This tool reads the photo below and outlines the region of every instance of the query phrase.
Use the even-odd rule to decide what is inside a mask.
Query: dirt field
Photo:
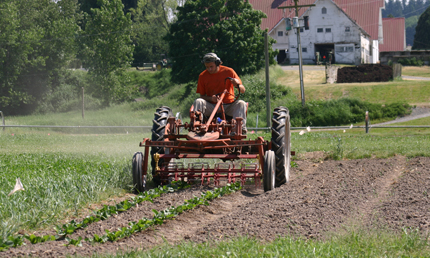
[[[418,228],[424,233],[428,233],[430,226],[430,203],[427,190],[430,189],[430,158],[414,158],[409,160],[400,155],[389,159],[370,159],[339,161],[322,160],[322,153],[309,153],[297,160],[298,167],[293,168],[290,182],[272,191],[265,193],[260,189],[247,186],[244,190],[215,200],[208,206],[201,206],[161,225],[118,242],[92,245],[84,242],[82,247],[64,247],[65,241],[43,243],[34,245],[30,244],[0,253],[1,257],[14,257],[26,255],[41,257],[60,257],[69,254],[90,255],[95,252],[102,253],[109,252],[113,253],[120,249],[147,249],[167,242],[174,244],[185,240],[199,242],[211,240],[221,240],[240,235],[247,235],[270,241],[279,236],[292,235],[307,238],[323,239],[328,234],[342,230],[352,225],[364,228],[368,227],[375,228],[383,227],[399,231],[404,227]],[[194,195],[198,196],[205,189],[196,187],[160,197],[153,203],[147,203],[105,221],[99,222],[70,236],[75,239],[104,233],[104,229],[113,230],[121,226],[126,226],[128,222],[152,216],[152,209],[161,210],[172,205],[180,204]]]

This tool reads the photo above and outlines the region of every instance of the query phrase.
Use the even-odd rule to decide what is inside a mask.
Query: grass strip
[[[385,230],[370,230],[367,228],[357,228],[325,238],[324,240],[310,239],[298,236],[292,236],[288,233],[284,236],[280,236],[272,241],[265,241],[257,237],[245,236],[240,236],[220,241],[213,239],[200,243],[185,241],[177,245],[172,245],[168,243],[154,247],[148,250],[135,250],[119,251],[115,254],[96,253],[89,257],[94,258],[165,258],[222,257],[239,257],[244,258],[265,257],[308,258],[312,257],[325,258],[339,257],[352,258],[361,257],[365,258],[370,257],[430,257],[430,251],[428,239],[425,232],[421,232],[417,229],[405,228],[402,233]],[[85,256],[71,256],[75,258]]]
[[[182,181],[173,181],[171,184],[152,189],[144,192],[128,200],[125,200],[113,206],[104,205],[100,210],[94,212],[94,215],[87,216],[83,221],[79,222],[73,220],[61,226],[56,226],[57,235],[51,235],[37,236],[33,234],[29,235],[27,234],[23,235],[21,234],[14,236],[10,236],[5,239],[0,237],[0,251],[13,247],[22,246],[24,238],[28,239],[33,244],[49,241],[59,240],[67,238],[66,236],[72,234],[77,230],[86,227],[92,223],[97,222],[101,220],[105,220],[113,215],[126,211],[145,201],[153,202],[154,199],[166,193],[172,192],[190,187],[190,185]],[[69,242],[73,242],[71,239]]]
[[[152,226],[161,225],[165,220],[173,218],[187,210],[191,210],[200,205],[209,205],[209,201],[211,201],[222,196],[232,193],[241,189],[241,183],[237,182],[233,184],[228,184],[221,188],[216,188],[212,191],[208,191],[201,194],[201,197],[197,197],[187,200],[183,204],[176,207],[170,207],[162,211],[153,210],[154,216],[152,219],[144,218],[136,222],[130,222],[128,227],[123,227],[116,231],[105,230],[106,234],[99,236],[96,233],[93,238],[87,238],[84,240],[93,243],[97,242],[100,243],[112,242],[130,236],[135,233],[143,231]],[[68,245],[82,246],[81,238],[73,239],[66,238]]]

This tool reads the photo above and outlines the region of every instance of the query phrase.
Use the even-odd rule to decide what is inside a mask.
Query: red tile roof
[[[405,18],[383,18],[383,30],[384,44],[379,45],[380,52],[391,51],[404,51],[406,47],[405,40],[400,40],[398,38],[405,39]]]
[[[331,0],[336,4],[350,17],[358,23],[371,37],[371,39],[376,40],[378,39],[378,31],[380,8],[384,6],[384,0]],[[296,15],[294,9],[278,9],[277,6],[290,6],[294,5],[294,0],[249,0],[254,9],[263,11],[268,17],[262,20],[261,28],[263,29],[267,28],[271,30],[280,22],[283,17],[292,17]],[[299,0],[298,5],[305,5],[314,4],[317,0]],[[309,8],[301,8],[298,15],[300,16]],[[312,17],[310,17],[310,24],[312,21]]]

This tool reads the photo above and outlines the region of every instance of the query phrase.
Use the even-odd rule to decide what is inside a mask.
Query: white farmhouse
[[[330,56],[332,63],[354,64],[367,63],[371,62],[372,49],[373,45],[377,43],[371,41],[369,34],[365,31],[340,8],[331,0],[317,0],[314,7],[308,9],[302,16],[309,16],[309,30],[302,28],[300,34],[301,38],[302,58],[304,64],[316,64],[318,54],[322,60],[327,60]],[[291,63],[298,63],[298,48],[296,30],[292,29],[288,34],[290,54],[289,57]]]

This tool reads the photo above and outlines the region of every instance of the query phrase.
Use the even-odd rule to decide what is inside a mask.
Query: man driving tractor
[[[239,117],[243,119],[242,126],[242,134],[247,134],[246,123],[246,103],[242,100],[233,101],[235,100],[234,88],[238,89],[240,93],[245,93],[245,88],[242,84],[242,81],[233,69],[222,65],[221,59],[214,53],[208,53],[203,56],[202,62],[206,68],[199,76],[197,90],[196,92],[200,94],[200,98],[196,99],[194,103],[194,111],[200,111],[206,116],[210,116],[214,109],[220,94],[227,88],[228,93],[223,100],[223,103],[225,114],[234,118]],[[230,78],[227,81],[226,78]]]

